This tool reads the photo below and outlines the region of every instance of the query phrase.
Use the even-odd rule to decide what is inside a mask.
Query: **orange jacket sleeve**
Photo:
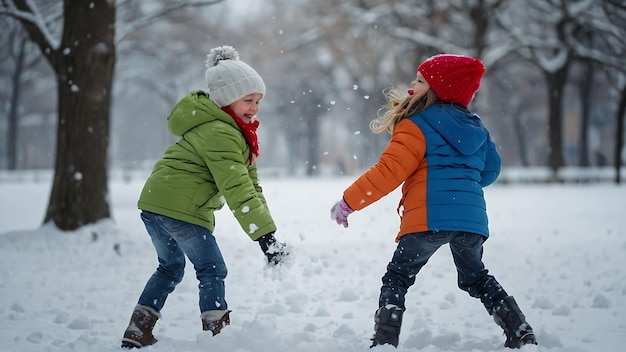
[[[376,163],[344,191],[344,199],[353,210],[361,210],[394,190],[408,178],[417,168],[424,156],[426,147],[424,135],[417,125],[408,119],[404,119],[396,126],[389,143]]]

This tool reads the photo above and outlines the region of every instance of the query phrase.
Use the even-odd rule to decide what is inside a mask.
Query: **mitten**
[[[343,198],[332,206],[331,211],[331,219],[335,220],[338,224],[342,224],[346,228],[348,227],[348,223],[347,219],[350,214],[355,211],[347,204]]]
[[[275,265],[281,263],[289,253],[288,253],[286,244],[277,241],[272,232],[261,237],[257,240],[261,248],[267,259],[269,265]]]

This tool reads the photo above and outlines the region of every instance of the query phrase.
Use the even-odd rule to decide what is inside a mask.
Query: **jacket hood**
[[[234,120],[225,112],[218,107],[213,101],[209,99],[209,94],[201,90],[197,90],[188,94],[177,103],[168,117],[168,128],[171,133],[177,136],[182,136],[188,131],[204,123],[216,120],[220,120],[232,125],[237,129],[239,129]]]
[[[471,155],[477,152],[481,147],[489,138],[489,133],[482,123],[480,117],[476,114],[469,111],[466,107],[456,104],[437,102],[422,112],[425,121],[438,133],[454,148],[464,155]]]

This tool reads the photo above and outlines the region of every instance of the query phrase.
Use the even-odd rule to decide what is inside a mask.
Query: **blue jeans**
[[[206,228],[186,222],[146,211],[142,211],[141,217],[150,236],[157,253],[159,265],[148,281],[139,299],[138,304],[150,307],[160,312],[163,307],[168,296],[183,279],[186,260],[185,255],[194,266],[199,284],[199,304],[200,312],[211,310],[227,310],[224,280],[227,274],[227,269],[220,250],[212,233]]]
[[[382,277],[382,285],[379,300],[379,308],[391,303],[405,310],[405,296],[409,287],[415,283],[415,276],[440,246],[449,243],[458,275],[458,287],[467,292],[472,297],[479,298],[487,310],[491,314],[494,301],[506,297],[507,293],[493,276],[489,274],[482,261],[484,236],[472,233],[453,231],[431,231],[404,235],[400,239],[391,261],[388,265],[386,274]]]

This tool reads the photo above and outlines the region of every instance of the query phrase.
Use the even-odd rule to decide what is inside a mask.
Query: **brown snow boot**
[[[213,336],[219,334],[224,326],[230,325],[230,319],[229,315],[231,311],[229,310],[212,310],[208,311],[202,312],[201,317],[203,329],[205,331],[211,331]]]
[[[160,314],[153,309],[149,307],[141,305],[137,305],[133,312],[128,326],[124,334],[121,347],[129,349],[135,348],[139,348],[157,343],[157,339],[153,336],[152,332],[155,325],[160,316]]]
[[[537,344],[536,338],[530,325],[526,322],[524,314],[521,311],[515,300],[512,296],[508,296],[495,302],[492,314],[495,322],[502,327],[507,338],[504,346],[509,348],[516,349],[526,344]]]

